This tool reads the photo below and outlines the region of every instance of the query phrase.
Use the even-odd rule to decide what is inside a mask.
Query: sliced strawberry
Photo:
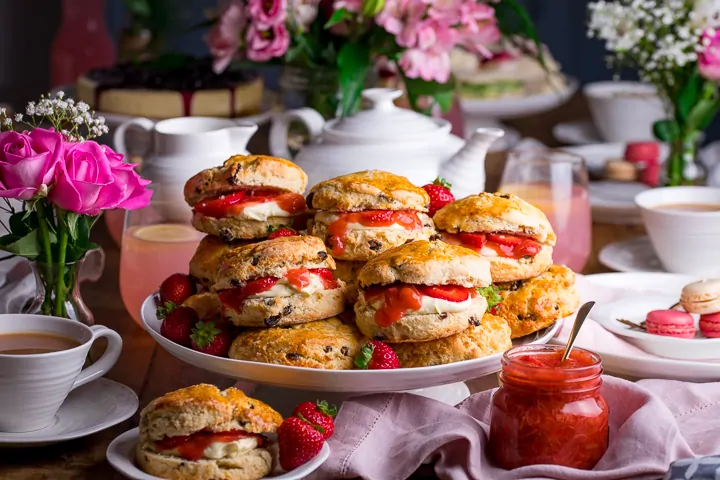
[[[330,269],[322,268],[315,268],[313,269],[309,269],[309,272],[318,276],[321,280],[325,289],[329,290],[337,288],[337,282],[333,275],[333,273]]]
[[[525,240],[523,237],[507,234],[502,234],[490,233],[486,235],[488,240],[496,243],[501,245],[512,246],[516,246],[521,244]]]
[[[247,297],[271,290],[277,283],[279,279],[272,277],[265,277],[248,282],[242,288],[241,286],[243,296]]]
[[[269,233],[267,239],[270,240],[277,238],[283,237],[298,236],[298,232],[292,228],[288,227],[283,227],[277,228],[272,226],[267,229]]]
[[[437,285],[433,286],[423,285],[417,285],[416,288],[422,295],[453,302],[462,302],[468,300],[471,295],[471,289],[465,287],[454,285]]]
[[[458,237],[461,242],[466,245],[477,248],[481,248],[486,244],[487,238],[485,234],[481,233],[459,233]]]
[[[515,254],[520,257],[527,256],[535,256],[541,251],[542,247],[539,243],[529,239],[527,239],[515,248]]]
[[[213,218],[221,218],[227,215],[231,209],[244,203],[262,203],[267,202],[280,195],[279,191],[268,189],[247,189],[234,192],[210,199],[206,199],[200,202],[194,207],[194,211]]]

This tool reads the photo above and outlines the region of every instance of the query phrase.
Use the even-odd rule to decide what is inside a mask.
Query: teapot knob
[[[372,88],[370,89],[366,89],[362,92],[362,96],[373,104],[373,109],[381,111],[389,111],[397,108],[394,103],[394,101],[402,96],[403,92],[397,89],[383,88]]]

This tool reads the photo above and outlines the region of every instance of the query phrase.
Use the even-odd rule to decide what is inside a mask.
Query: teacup
[[[706,277],[720,277],[720,188],[693,186],[686,187],[669,187],[646,190],[635,197],[635,202],[640,208],[644,224],[655,252],[666,270],[670,272],[688,274]],[[693,206],[708,206],[707,211],[690,211]]]
[[[101,377],[113,367],[121,353],[122,339],[115,331],[103,326],[88,327],[76,321],[49,316],[18,314],[0,314],[0,335],[37,333],[66,338],[76,343],[75,347],[48,353],[26,354],[0,354],[0,432],[28,432],[42,429],[51,425],[58,410],[70,392],[74,389]],[[82,369],[88,353],[95,339],[107,337],[108,345],[103,355],[88,368]]]

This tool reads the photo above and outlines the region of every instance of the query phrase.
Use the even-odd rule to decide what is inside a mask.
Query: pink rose
[[[704,50],[698,55],[698,66],[700,74],[709,80],[716,81],[720,81],[720,31],[709,30],[702,35],[701,40]]]
[[[254,26],[262,30],[266,30],[283,24],[287,16],[288,0],[249,0],[248,7],[248,11]]]
[[[240,47],[240,36],[246,22],[242,0],[233,0],[227,6],[219,18],[217,22],[208,33],[205,40],[214,59],[213,66],[214,73],[220,73],[225,70]]]
[[[407,77],[412,78],[420,78],[426,81],[436,81],[440,83],[445,83],[449,80],[451,72],[450,63],[450,57],[448,52],[444,52],[429,50],[422,50],[415,48],[405,51],[399,61],[399,65]]]
[[[30,132],[19,133],[11,131],[0,133],[0,197],[14,198],[25,201],[29,200],[39,192],[45,190],[43,186],[51,186],[56,167],[63,153],[63,136],[57,131],[37,128]]]
[[[101,146],[92,140],[79,143],[66,144],[64,159],[58,163],[55,186],[47,197],[57,206],[69,211],[92,216],[97,215],[103,210],[119,207],[129,209],[140,208],[148,204],[151,193],[146,192],[145,186],[150,182],[138,178],[137,174],[128,170],[131,165],[122,165],[121,156],[106,147]]]
[[[290,43],[290,35],[283,23],[266,30],[261,30],[254,24],[249,27],[246,38],[247,42],[247,57],[251,60],[257,62],[265,62],[273,58],[282,57],[288,50]]]
[[[302,30],[306,30],[315,20],[318,14],[319,4],[319,0],[290,0],[292,20],[295,26]]]

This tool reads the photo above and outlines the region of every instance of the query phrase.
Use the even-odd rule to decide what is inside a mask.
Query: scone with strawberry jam
[[[217,274],[222,256],[230,250],[253,243],[254,242],[249,240],[226,243],[219,238],[211,235],[206,235],[200,242],[189,264],[189,273],[200,284],[207,289],[211,289],[217,280]]]
[[[428,239],[436,233],[432,220],[427,214],[430,199],[425,190],[412,184],[407,178],[383,171],[371,170],[346,175],[322,182],[312,188],[307,199],[308,206],[316,210],[314,218],[309,224],[308,233],[323,239],[335,259],[351,261],[366,261],[387,250],[414,240]]]
[[[307,205],[302,195],[307,185],[307,175],[292,162],[280,158],[258,155],[236,155],[225,161],[221,167],[210,168],[195,175],[185,185],[184,193],[186,201],[193,209],[192,225],[199,231],[219,237],[227,242],[236,240],[265,238],[273,228],[302,223],[306,220]]]
[[[481,254],[490,261],[493,282],[506,282],[531,278],[547,270],[552,264],[552,251],[556,241],[556,237],[549,221],[541,210],[513,194],[485,192],[463,198],[440,209],[433,218],[437,228],[445,242],[469,248]]]
[[[213,288],[219,295],[223,316],[237,326],[250,327],[274,327],[302,323],[331,317],[343,312],[345,301],[345,283],[333,277],[335,263],[320,239],[312,236],[291,236],[273,239],[229,250],[221,259],[217,281]]]
[[[368,262],[359,272],[359,296],[354,308],[359,331],[368,337],[390,343],[421,342],[447,337],[463,331],[473,325],[479,325],[487,306],[487,300],[476,290],[491,284],[489,261],[470,249],[435,241],[420,240],[391,249]]]

